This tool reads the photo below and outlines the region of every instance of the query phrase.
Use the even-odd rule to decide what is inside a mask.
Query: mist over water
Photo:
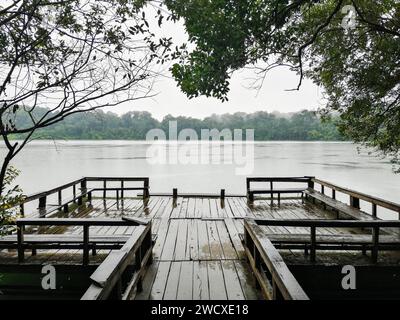
[[[245,194],[245,176],[235,175],[236,164],[217,163],[201,164],[150,164],[147,151],[151,144],[144,141],[33,141],[17,157],[12,164],[22,171],[18,181],[26,194],[45,190],[84,176],[150,176],[150,192],[170,192],[176,187],[179,192],[218,193],[221,188],[225,188],[227,194]],[[400,175],[393,174],[391,165],[388,160],[376,158],[364,152],[358,153],[357,146],[351,143],[335,142],[254,142],[254,169],[251,176],[298,176],[311,175],[350,188],[396,202],[400,202]],[[209,153],[212,155],[218,152],[224,157],[223,151],[231,142],[223,142],[209,145]],[[168,152],[180,147],[184,142],[166,142],[164,146]],[[193,156],[200,151],[199,145],[192,143],[189,148]],[[3,147],[0,151],[4,155]]]

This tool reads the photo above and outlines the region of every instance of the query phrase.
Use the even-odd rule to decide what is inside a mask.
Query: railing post
[[[87,183],[86,179],[85,179],[81,181],[80,184],[81,192],[82,194],[86,194],[87,190]]]
[[[89,225],[86,225],[86,223],[83,227],[83,264],[84,266],[88,265],[89,261]]]
[[[321,193],[324,194],[325,194],[325,189],[324,185],[321,185]]]
[[[142,245],[139,246],[139,247],[135,254],[135,270],[138,271],[141,269],[142,265]],[[142,292],[143,290],[143,285],[142,278],[141,276],[138,280],[136,287],[138,292]]]
[[[225,198],[225,189],[221,189],[220,196],[221,200],[224,200]]]
[[[75,204],[76,200],[76,186],[74,183],[73,188],[73,201]]]
[[[373,263],[377,263],[378,259],[378,255],[379,237],[379,227],[375,227],[373,228],[372,241],[372,251],[371,255],[372,261]]]
[[[332,199],[336,199],[336,190],[334,189],[332,189]]]
[[[24,239],[24,226],[17,223],[17,233],[18,251],[18,262],[21,263],[24,261],[24,243],[23,245]]]
[[[46,205],[47,197],[45,196],[39,198],[39,207],[38,205],[39,213],[39,217],[44,217],[46,214]]]
[[[316,228],[317,227],[313,226],[311,228],[311,239],[310,250],[310,258],[311,262],[315,262],[316,260]]]
[[[178,189],[177,188],[173,188],[173,199],[176,200],[178,196]]]
[[[247,196],[249,196],[250,186],[250,178],[246,178],[246,190]]]
[[[46,196],[42,196],[44,197],[40,197],[39,200],[39,209],[45,209],[46,207]]]
[[[314,182],[311,177],[310,177],[308,181],[308,188],[314,189]]]
[[[107,184],[105,179],[104,178],[103,185],[103,190],[104,188],[103,193],[103,198],[106,198],[106,190]]]
[[[144,186],[143,195],[145,199],[149,198],[149,180],[147,177],[144,181]]]
[[[62,203],[62,190],[61,188],[58,192],[58,205],[61,205]]]
[[[251,204],[254,202],[254,194],[251,192],[249,192],[248,195],[248,199]]]
[[[121,180],[121,199],[125,198],[124,197],[124,182],[125,181]]]
[[[377,206],[374,202],[372,205],[372,216],[376,218],[377,216]]]
[[[356,197],[352,196],[350,196],[350,206],[351,206],[357,209],[360,209],[360,199]]]

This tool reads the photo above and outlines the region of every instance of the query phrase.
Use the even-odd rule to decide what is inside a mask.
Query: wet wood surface
[[[59,217],[84,218],[119,218],[123,216],[152,219],[152,231],[156,236],[153,252],[153,262],[148,268],[143,283],[143,291],[136,295],[136,299],[261,299],[260,291],[256,289],[255,282],[245,258],[245,253],[241,240],[244,218],[291,219],[333,219],[336,215],[308,202],[302,203],[300,199],[283,200],[279,203],[266,200],[258,200],[250,206],[245,197],[226,197],[223,202],[220,198],[178,198],[174,200],[172,196],[152,196],[147,200],[136,198],[114,199],[110,198],[104,199],[93,198],[90,207],[86,204],[71,211],[67,214],[60,212]],[[43,251],[39,250],[34,256],[26,252],[26,263],[80,263],[83,252],[77,250],[63,250]],[[26,233],[39,233],[55,235],[82,235],[82,228],[71,226],[53,226],[45,227],[27,228]],[[136,227],[95,226],[90,228],[90,234],[94,236],[130,236]],[[309,228],[278,227],[270,226],[267,231],[272,234],[288,235],[293,234],[309,234]],[[326,228],[318,228],[318,235],[362,234],[363,230]],[[0,263],[16,263],[16,251],[2,250],[0,254]],[[97,264],[104,260],[110,250],[99,250],[96,255],[90,257],[90,264]],[[303,253],[288,250],[284,252],[285,259],[299,259]]]

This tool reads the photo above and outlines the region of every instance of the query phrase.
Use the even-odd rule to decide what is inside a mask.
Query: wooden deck
[[[136,295],[136,299],[227,299],[231,300],[256,299],[262,298],[260,291],[256,287],[255,281],[247,262],[242,240],[244,218],[291,219],[333,219],[335,215],[309,202],[302,203],[301,199],[290,199],[272,203],[268,200],[258,200],[249,206],[246,197],[227,197],[223,200],[216,198],[179,197],[175,200],[170,196],[152,196],[147,200],[136,198],[115,199],[111,198],[104,199],[94,198],[89,206],[85,204],[67,213],[58,213],[62,217],[108,218],[129,216],[152,219],[152,231],[156,236],[153,252],[154,260],[147,271],[143,283],[143,291]],[[35,257],[26,252],[25,264],[50,263],[72,264],[81,262],[82,253],[77,250],[63,250],[43,251],[39,250]],[[78,235],[82,233],[82,228],[57,226],[27,229],[26,233],[35,232],[51,234],[65,234]],[[130,235],[135,227],[93,227],[90,232],[94,235]],[[309,234],[308,228],[274,227],[267,227],[270,234]],[[349,229],[319,228],[317,234],[336,235],[346,233],[364,233],[362,229]],[[306,261],[301,250],[286,250],[281,254],[289,261]],[[0,262],[5,263],[17,263],[16,252],[3,250],[0,254]],[[90,264],[99,264],[110,251],[103,250],[90,257]],[[358,252],[357,257],[365,260],[362,254]],[[326,259],[325,255],[318,255],[318,259]],[[354,253],[347,252],[351,256],[354,262]]]

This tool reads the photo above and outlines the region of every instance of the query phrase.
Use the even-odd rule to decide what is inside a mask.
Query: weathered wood
[[[123,216],[121,218],[122,220],[132,222],[137,224],[138,225],[147,225],[150,221],[149,219],[141,218],[137,217]]]
[[[193,269],[193,299],[196,300],[209,300],[210,298],[208,280],[208,276],[207,263],[204,261],[194,261],[193,264],[194,264]]]
[[[254,195],[259,194],[270,194],[272,199],[274,194],[278,194],[278,200],[280,203],[281,194],[286,194],[297,193],[301,194],[307,188],[286,188],[274,189],[274,182],[280,182],[301,183],[305,183],[309,184],[311,180],[311,177],[248,177],[246,180],[246,184],[247,196],[250,203],[254,202]],[[262,182],[269,182],[269,189],[252,189],[250,184],[255,182],[259,183]]]
[[[325,205],[346,215],[352,218],[360,220],[373,220],[377,217],[372,216],[365,212],[359,210],[359,203],[353,198],[352,206],[347,205],[337,200],[333,199],[314,190],[308,189],[303,192],[308,196],[321,202]]]
[[[166,285],[166,286],[163,298],[165,300],[176,300],[179,282],[181,271],[181,262],[175,262],[175,261],[171,263],[171,267]]]
[[[171,261],[160,261],[157,273],[155,277],[155,280],[151,290],[150,297],[152,299],[157,300],[161,300],[163,299],[167,281],[171,266]]]
[[[86,224],[83,228],[83,265],[87,265],[89,262],[89,226],[87,225]]]
[[[311,229],[310,236],[310,258],[311,262],[315,262],[316,258],[316,228],[317,227],[313,226],[309,229]]]
[[[307,296],[290,271],[280,255],[265,235],[261,228],[255,223],[250,220],[245,220],[245,227],[247,239],[247,244],[246,251],[250,260],[252,263],[253,270],[258,277],[258,281],[265,283],[264,277],[257,266],[251,253],[250,241],[259,254],[269,271],[275,284],[283,298],[297,300],[308,300]],[[265,288],[265,293],[272,298],[274,297],[268,293],[268,288]]]
[[[227,300],[227,294],[224,279],[222,270],[221,263],[220,261],[208,261],[207,263],[207,267],[209,282],[209,289],[210,299],[213,300]]]
[[[141,251],[146,238],[148,239],[151,234],[151,223],[145,227],[141,226],[136,227],[135,231],[120,250],[111,252],[103,262],[90,277],[94,284],[94,285],[102,288],[101,293],[96,295],[96,297],[91,296],[90,290],[84,294],[82,298],[84,300],[99,299],[107,299],[113,290],[117,290],[117,295],[122,298],[126,298],[130,297],[133,286],[139,284],[142,278],[141,270],[146,263],[150,256],[152,248],[151,245],[146,247],[146,252]],[[127,288],[129,292],[120,293],[121,277],[124,272],[135,260],[135,268],[132,275],[132,279]],[[140,258],[138,259],[138,253]]]
[[[177,292],[177,300],[191,300],[193,296],[193,262],[191,261],[182,261],[181,264],[180,277]]]
[[[384,208],[398,212],[400,211],[400,204],[399,204],[389,201],[376,197],[368,195],[364,193],[359,192],[333,184],[329,182],[314,178],[312,178],[312,182],[319,184],[337,191],[348,195],[358,199],[366,201]]]

